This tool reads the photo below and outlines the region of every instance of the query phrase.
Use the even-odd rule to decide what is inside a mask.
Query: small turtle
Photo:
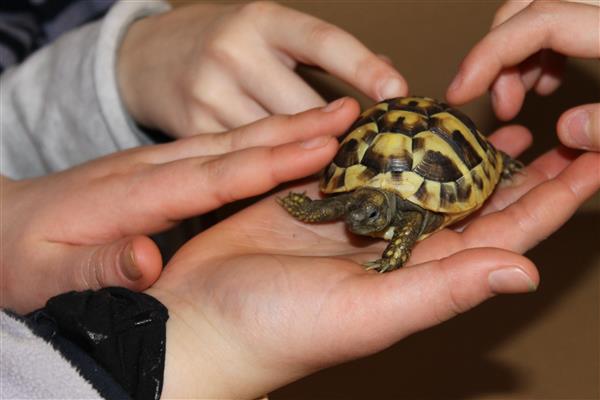
[[[379,260],[366,263],[367,268],[383,272],[394,270],[405,264],[416,242],[477,210],[492,193],[500,179],[509,178],[524,165],[495,148],[477,129],[472,121],[461,112],[433,99],[425,97],[401,97],[383,101],[364,111],[343,137],[338,152],[330,165],[325,170],[320,182],[321,192],[334,195],[315,201],[304,194],[292,192],[278,201],[288,212],[300,221],[313,223],[344,219],[350,231],[357,234],[383,238],[390,241]]]

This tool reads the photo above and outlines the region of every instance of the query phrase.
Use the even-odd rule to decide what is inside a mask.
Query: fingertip
[[[463,82],[464,74],[461,67],[451,82],[447,89],[445,97],[449,104],[457,106],[465,103],[469,99],[465,99],[463,92],[461,89],[463,86]]]
[[[539,282],[539,275],[537,269],[532,261],[520,254],[508,250],[497,248],[471,248],[459,252],[441,260],[443,267],[447,268],[447,273],[458,273],[457,277],[452,280],[460,286],[473,279],[478,280],[483,278],[489,282],[489,275],[495,271],[507,268],[518,268],[521,274],[526,275],[528,281],[530,281],[531,285],[521,286],[522,292],[530,291],[531,287],[536,287]],[[517,281],[524,277],[516,277]],[[498,294],[492,290],[491,293]]]
[[[440,260],[441,269],[445,273],[448,289],[454,302],[454,308],[446,310],[452,314],[466,311],[489,298],[499,294],[526,293],[534,291],[539,283],[539,274],[534,264],[524,256],[507,250],[495,248],[474,248],[467,249]]]
[[[397,97],[407,96],[408,92],[408,85],[405,79],[400,75],[393,75],[386,78],[379,82],[377,92],[375,98],[377,101],[381,101]]]
[[[542,96],[550,95],[552,93],[561,85],[567,58],[563,55],[550,50],[542,50],[540,53],[540,60],[542,67],[542,73],[540,78],[536,84],[535,89],[536,93]]]
[[[537,94],[541,96],[547,96],[551,94],[560,87],[562,81],[561,77],[556,75],[547,73],[543,73],[536,84],[534,89]]]
[[[357,101],[353,98],[348,96],[344,96],[333,101],[318,109],[325,113],[340,112],[344,112],[344,114],[355,114],[360,111],[360,107]]]
[[[130,239],[123,256],[127,259],[122,264],[122,272],[128,282],[128,288],[135,290],[144,290],[153,284],[158,278],[162,270],[162,258],[160,252],[156,243],[146,236],[137,236]]]
[[[446,92],[446,99],[450,105],[457,106],[464,104],[485,93],[489,85],[477,78],[481,74],[479,66],[476,61],[478,57],[475,50],[474,50],[464,58],[459,65],[457,73],[451,82]]]
[[[521,255],[520,259],[511,260],[515,263],[507,265],[500,265],[490,271],[487,277],[490,291],[495,294],[512,294],[533,292],[537,290],[539,283],[539,274],[532,262]]]
[[[321,118],[326,118],[325,122],[318,125],[316,128],[330,135],[338,136],[345,132],[346,130],[358,117],[360,113],[360,106],[357,101],[353,98],[347,96],[338,99],[316,110],[321,112]],[[321,128],[326,127],[325,130]]]
[[[501,120],[506,121],[515,117],[521,109],[525,96],[525,88],[521,80],[519,70],[512,68],[500,74],[491,87],[491,99],[493,108],[497,117]]]
[[[587,105],[579,106],[571,109],[562,114],[557,124],[557,129],[558,135],[562,143],[567,146],[572,148],[588,150],[600,150],[600,104],[589,104]]]

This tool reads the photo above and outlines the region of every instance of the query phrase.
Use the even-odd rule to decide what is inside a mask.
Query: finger
[[[257,57],[257,62],[249,64],[253,67],[245,68],[243,83],[244,90],[248,93],[271,114],[294,114],[308,109],[325,105],[323,98],[296,73],[270,54]],[[265,80],[265,76],[270,77]]]
[[[265,15],[270,20],[258,25],[263,31],[263,37],[268,38],[272,46],[289,55],[300,62],[318,66],[352,85],[375,100],[379,100],[406,95],[408,91],[408,87],[403,77],[392,67],[374,54],[352,35],[337,27],[313,17],[288,8],[276,6],[277,8],[272,15]]]
[[[525,93],[527,89],[521,79],[521,75],[518,68],[511,67],[504,70],[493,83],[491,89],[491,99],[493,108],[498,118],[502,120],[510,120],[516,116],[522,105],[525,97]]]
[[[500,149],[515,159],[517,157],[523,152],[532,145],[533,138],[532,134],[526,127],[519,125],[510,125],[500,128],[487,138],[497,149]]]
[[[349,324],[341,330],[359,336],[356,341],[362,344],[359,352],[373,349],[362,349],[363,345],[370,347],[385,347],[413,333],[438,324],[470,309],[497,294],[530,292],[536,289],[539,281],[539,275],[533,263],[524,257],[504,250],[485,248],[462,251],[440,260],[417,265],[386,274],[366,276],[352,293],[352,303],[369,312],[353,312],[341,320],[341,324]],[[369,329],[357,329],[356,322],[357,314],[361,319],[361,325]],[[335,320],[340,323],[339,315]]]
[[[473,48],[462,63],[461,68],[447,92],[447,99],[454,104],[462,104],[484,93],[498,75],[504,68],[517,65],[543,48],[550,49],[568,56],[592,58],[600,55],[597,36],[591,32],[597,32],[599,7],[582,4],[559,2],[541,2],[534,2],[516,15],[494,29]]]
[[[194,110],[190,113],[189,124],[186,124],[182,127],[175,130],[177,138],[185,138],[200,134],[217,133],[223,132],[227,130],[226,126],[217,119],[213,111],[197,104],[191,106]]]
[[[465,244],[469,247],[491,246],[503,248],[518,252],[524,252],[531,248],[555,231],[570,218],[580,205],[600,188],[600,153],[584,153],[576,160],[553,179],[539,185],[524,195],[516,202],[500,212],[494,213],[478,219],[468,226],[464,233]],[[494,235],[489,235],[490,231],[494,231]]]
[[[600,103],[579,106],[571,109],[564,113],[559,119],[557,126],[558,135],[562,143],[571,148],[600,151]]]
[[[273,147],[255,147],[209,158],[191,158],[157,166],[144,171],[128,180],[118,181],[121,185],[116,194],[114,186],[111,189],[115,198],[136,198],[135,208],[129,202],[117,205],[118,209],[111,212],[120,214],[123,219],[129,221],[128,229],[140,230],[144,226],[144,232],[152,228],[156,230],[163,229],[184,218],[204,213],[236,200],[261,194],[286,181],[301,178],[317,172],[331,160],[338,147],[337,140],[330,136],[322,136],[303,142],[295,142]]]
[[[508,67],[502,70],[491,86],[491,93],[492,105],[495,112],[499,119],[504,120],[509,120],[515,117],[521,108],[527,91],[536,86],[543,72],[541,64],[542,52],[538,52],[531,56],[517,67]]]
[[[521,80],[526,91],[528,91],[535,87],[537,83],[542,75],[542,61],[544,50],[538,52],[531,56],[526,60],[522,62],[519,66],[521,76]]]
[[[274,146],[287,143],[306,140],[325,135],[336,136],[343,133],[358,115],[360,110],[357,102],[353,99],[345,97],[333,102],[324,108],[319,108],[306,111],[293,116],[273,116],[234,130],[218,134],[206,134],[145,149],[142,161],[155,164],[169,162],[179,159],[203,156],[211,156],[258,146]]]
[[[202,110],[209,113],[222,126],[227,130],[233,129],[253,122],[266,117],[271,114],[239,87],[238,81],[232,80],[230,74],[223,70],[223,66],[209,58],[202,63],[202,68],[196,76],[197,83],[191,89],[192,95],[189,101],[192,115],[197,112]],[[194,133],[222,132],[203,129]],[[253,78],[246,75],[244,80]],[[194,117],[193,121],[203,122]],[[245,68],[244,72],[248,72],[249,68]]]
[[[555,52],[546,50],[541,52],[541,59],[542,73],[539,79],[535,85],[535,91],[540,95],[545,96],[554,92],[561,84],[566,62],[566,57]]]
[[[116,286],[123,287],[136,291],[144,290],[153,284],[160,274],[162,265],[161,255],[155,243],[146,236],[136,236],[118,240],[111,243],[99,245],[70,245],[68,249],[61,251],[61,259],[56,263],[64,266],[59,278],[65,281],[57,283],[63,291],[74,290],[85,290],[90,289],[95,290],[106,287]]]
[[[230,80],[223,80],[220,87],[216,87],[211,91],[210,87],[215,83],[213,77],[210,79],[214,81],[209,85],[201,86],[203,93],[190,101],[190,113],[193,115],[192,120],[193,134],[220,133],[251,123],[269,116],[271,114],[252,98],[238,88],[233,86]],[[208,130],[209,127],[204,119],[208,115],[209,120],[213,120],[212,130]]]

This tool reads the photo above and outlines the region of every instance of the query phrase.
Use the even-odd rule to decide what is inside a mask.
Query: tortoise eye
[[[377,209],[375,209],[371,211],[368,216],[369,219],[376,219],[379,215],[379,213]]]

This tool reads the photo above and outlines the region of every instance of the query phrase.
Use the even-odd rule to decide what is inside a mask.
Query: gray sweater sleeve
[[[20,65],[5,72],[0,78],[0,173],[14,179],[33,177],[68,168],[72,166],[119,150],[150,143],[150,139],[137,127],[125,110],[119,95],[115,70],[117,50],[129,25],[137,19],[168,10],[168,3],[161,1],[121,1],[114,6],[104,19],[66,34],[51,45],[39,50]]]
[[[101,398],[100,394],[72,367],[52,345],[36,335],[22,322],[12,317],[0,310],[0,339],[2,343],[1,349],[0,388],[0,399],[45,399],[49,398],[80,399],[96,399]]]

